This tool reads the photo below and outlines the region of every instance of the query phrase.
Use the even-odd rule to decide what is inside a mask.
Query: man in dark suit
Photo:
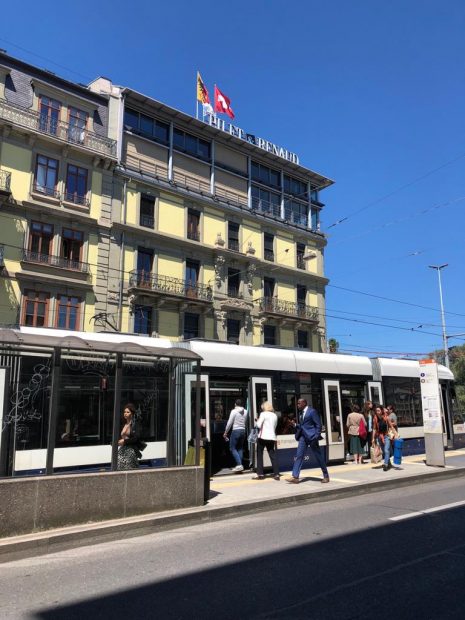
[[[319,445],[319,440],[321,437],[321,431],[322,427],[320,418],[318,412],[314,409],[309,407],[305,399],[300,398],[297,403],[297,408],[299,412],[299,424],[296,428],[296,439],[299,441],[292,473],[292,477],[287,479],[288,482],[295,483],[300,483],[299,477],[302,464],[308,446],[313,453],[322,471],[323,475],[322,483],[329,483],[329,476],[325,461],[325,456]]]

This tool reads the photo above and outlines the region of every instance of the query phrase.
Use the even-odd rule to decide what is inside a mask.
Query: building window
[[[162,144],[169,145],[169,125],[151,117],[149,117],[136,111],[126,108],[124,114],[124,124],[125,128]]]
[[[88,114],[84,111],[73,107],[69,107],[68,136],[69,141],[74,143],[83,144],[85,139],[85,133],[87,122]]]
[[[240,251],[239,240],[239,224],[232,222],[228,222],[228,249],[238,252]]]
[[[49,295],[48,293],[27,290],[25,293],[23,309],[23,325],[35,327],[46,327],[48,315]]]
[[[34,185],[34,190],[41,193],[48,195],[48,196],[59,197],[57,190],[58,172],[58,160],[42,155],[38,155],[37,158]]]
[[[186,295],[192,297],[197,297],[197,287],[199,275],[199,264],[197,261],[187,260],[186,263]]]
[[[184,325],[183,336],[185,340],[193,338],[199,338],[199,315],[192,313],[184,313]]]
[[[240,271],[236,269],[228,269],[228,284],[227,288],[228,292],[228,296],[236,298],[239,296],[240,284]]]
[[[155,199],[151,196],[146,195],[142,193],[140,203],[140,224],[141,226],[153,229],[154,227],[154,219]]]
[[[274,279],[265,277],[263,283],[264,281],[264,297],[267,299],[272,299],[274,295],[275,281]]]
[[[239,344],[240,338],[240,320],[236,319],[227,319],[227,341],[235,344]]]
[[[298,330],[297,333],[297,347],[300,348],[304,349],[308,349],[308,332],[303,330]]]
[[[311,226],[312,230],[320,230],[320,209],[314,208],[312,206],[311,213]]]
[[[137,282],[139,286],[150,287],[151,283],[151,277],[153,265],[153,251],[143,248],[138,248],[137,259]]]
[[[53,226],[50,224],[35,222],[31,222],[29,244],[29,249],[31,253],[31,258],[39,261],[41,256],[49,256],[52,248],[53,232]]]
[[[83,244],[83,232],[70,229],[63,229],[62,235],[61,256],[66,262],[66,268],[76,269],[80,268],[81,255]]]
[[[280,195],[263,189],[253,185],[251,189],[252,195],[252,208],[264,213],[277,217],[281,217],[281,199]]]
[[[307,290],[305,286],[303,285],[299,285],[299,283],[296,287],[296,291],[297,303],[299,307],[299,309],[305,309],[306,302]]]
[[[175,128],[173,135],[173,147],[176,149],[198,158],[208,161],[211,159],[211,146],[209,142]]]
[[[308,188],[307,183],[289,176],[284,175],[284,193],[293,196],[302,200],[308,200]]]
[[[200,241],[200,213],[192,209],[188,210],[187,234],[187,238],[196,241]]]
[[[264,340],[264,344],[267,345],[276,345],[276,327],[273,325],[265,325],[263,330]]]
[[[57,135],[61,104],[59,101],[41,95],[39,102],[39,129],[49,134]]]
[[[134,309],[134,332],[138,334],[151,335],[152,333],[152,308],[148,306],[136,305]]]
[[[84,168],[75,165],[69,164],[67,168],[66,188],[65,195],[65,200],[81,205],[86,205],[88,174],[88,170]]]
[[[281,189],[281,175],[279,171],[268,167],[253,161],[252,160],[251,167],[251,174],[252,180],[260,183],[266,185],[270,186],[277,189]]]
[[[305,263],[304,259],[305,251],[305,244],[299,243],[298,242],[296,246],[297,262],[297,268],[301,269],[305,269]]]
[[[294,200],[285,199],[284,204],[284,210],[285,218],[288,222],[299,225],[304,226],[308,226],[308,205],[303,203],[298,202]]]
[[[79,320],[81,299],[75,296],[59,295],[58,300],[57,320],[56,327],[64,329],[75,330],[79,330]]]
[[[265,260],[270,261],[274,261],[274,235],[268,234],[269,233],[264,233],[264,256]]]

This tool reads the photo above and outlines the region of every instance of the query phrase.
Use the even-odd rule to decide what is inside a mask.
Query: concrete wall
[[[127,517],[133,515],[146,514],[202,505],[203,499],[204,471],[199,467],[176,468],[140,470],[122,472],[108,472],[93,474],[79,474],[17,479],[0,480],[0,538],[31,533],[37,531],[86,523]]]

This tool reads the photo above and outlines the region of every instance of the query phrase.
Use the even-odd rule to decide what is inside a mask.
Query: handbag
[[[383,457],[381,449],[379,445],[376,444],[370,447],[370,458],[372,463],[376,464],[382,461]]]
[[[391,427],[388,429],[387,436],[391,439],[389,440],[393,441],[398,438],[399,438],[399,433],[393,428]]]
[[[248,442],[253,444],[257,442],[259,431],[258,427],[255,427],[251,429],[251,430],[248,437]]]
[[[364,418],[362,418],[360,419],[359,428],[359,435],[360,439],[365,440],[367,436],[367,430]]]

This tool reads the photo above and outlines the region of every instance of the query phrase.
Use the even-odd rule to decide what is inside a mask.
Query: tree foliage
[[[455,379],[457,398],[459,402],[459,408],[465,412],[465,343],[464,345],[451,347],[449,350],[449,357],[450,369],[454,375]],[[434,359],[440,364],[444,364],[445,358],[443,350],[435,350],[428,356]]]

